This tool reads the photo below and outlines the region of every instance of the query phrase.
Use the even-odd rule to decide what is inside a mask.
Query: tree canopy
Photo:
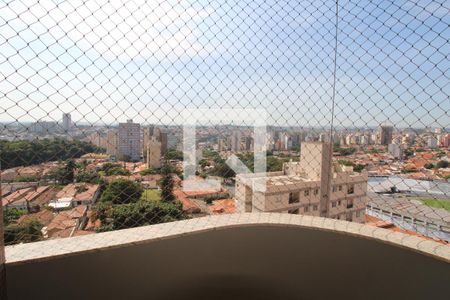
[[[43,237],[41,230],[44,225],[38,221],[34,219],[25,221],[23,224],[11,224],[5,227],[4,232],[4,241],[6,245],[11,244],[32,242],[41,240]]]
[[[59,160],[66,160],[70,158],[78,158],[85,154],[94,152],[97,153],[103,152],[103,149],[87,142],[76,140],[71,141],[63,139],[56,139],[52,140],[48,139],[37,140],[38,139],[30,141],[25,140],[15,141],[10,141],[0,140],[0,154],[1,152],[0,161],[3,169],[11,168],[19,166],[26,166],[38,164],[45,162]]]
[[[147,201],[140,201],[133,203],[116,205],[98,204],[94,207],[95,214],[102,222],[102,226],[98,231],[106,231],[129,228],[173,221],[185,219],[187,217],[183,211],[181,203],[177,202]]]
[[[162,201],[169,202],[175,201],[175,197],[173,193],[174,186],[174,182],[173,177],[171,170],[172,171],[167,161],[166,161],[163,166],[161,170],[163,177],[160,183],[161,193],[161,197]]]
[[[136,202],[140,199],[143,189],[139,183],[130,180],[118,179],[108,184],[106,188],[101,197],[101,202],[110,202],[113,204],[121,204],[132,203]]]

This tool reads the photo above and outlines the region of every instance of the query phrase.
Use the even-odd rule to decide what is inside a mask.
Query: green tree
[[[437,162],[436,167],[437,169],[442,168],[448,168],[450,164],[448,161],[440,160],[442,161]]]
[[[118,154],[117,160],[120,161],[127,162],[131,162],[132,160],[130,156],[128,155],[120,154],[119,156]]]
[[[140,175],[144,176],[149,175],[159,174],[159,170],[152,168],[146,168],[146,169],[140,172]]]
[[[336,152],[340,152],[338,153],[342,156],[347,156],[355,153],[356,152],[356,148],[348,148],[334,147],[333,151]]]
[[[139,183],[130,180],[118,179],[111,182],[106,188],[101,197],[101,202],[110,202],[113,204],[120,204],[137,202],[140,198],[143,191],[143,189]]]
[[[32,176],[22,176],[18,177],[13,181],[18,182],[35,182],[39,180],[38,176],[34,175],[30,175]]]
[[[176,202],[140,201],[139,202],[119,205],[114,205],[102,211],[103,222],[102,220],[102,226],[99,231],[105,231],[129,228],[168,222],[185,219],[187,217],[183,211],[181,203]]]
[[[38,221],[34,219],[25,221],[22,225],[15,224],[11,224],[5,227],[4,232],[4,240],[6,245],[11,244],[32,242],[41,240],[43,237],[41,230],[44,225]]]
[[[119,164],[110,163],[106,163],[102,166],[101,171],[104,171],[104,174],[107,176],[117,175],[128,176],[130,175],[130,172],[123,167],[123,166]]]
[[[77,140],[70,141],[63,139],[47,139],[37,140],[38,139],[30,141],[23,140],[19,141],[10,141],[0,140],[0,154],[1,152],[0,161],[3,169],[19,166],[25,166],[44,163],[45,162],[59,160],[66,160],[70,158],[77,158],[87,153],[99,153],[104,152],[104,149],[97,147],[93,144]]]
[[[6,226],[20,218],[20,216],[27,214],[27,212],[28,211],[15,208],[6,208],[6,206],[3,210],[3,222],[5,225]]]
[[[164,159],[167,160],[177,160],[182,161],[183,159],[183,152],[179,151],[175,149],[169,149],[164,156]]]
[[[76,166],[75,162],[71,159],[70,159],[63,163],[59,163],[61,164],[57,167],[51,170],[47,176],[48,177],[62,184],[67,184],[73,182],[74,180],[75,175],[74,174]]]
[[[435,166],[431,163],[428,163],[424,165],[424,168],[429,169],[433,169],[434,167]]]
[[[84,172],[80,172],[75,176],[75,180],[78,182],[82,182],[96,184],[100,183],[100,179],[101,179],[100,175],[96,172],[92,171],[82,171]]]
[[[174,186],[174,182],[173,177],[171,170],[172,171],[167,161],[165,161],[163,166],[161,170],[163,177],[161,181],[160,180],[161,196],[161,200],[167,202],[172,202],[176,199],[173,193]]]
[[[70,159],[65,162],[65,163],[63,171],[62,183],[65,184],[72,183],[74,180],[75,175],[74,174],[76,167],[76,165],[73,159]]]

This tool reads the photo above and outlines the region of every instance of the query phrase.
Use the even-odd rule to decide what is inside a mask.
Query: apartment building
[[[109,155],[113,156],[117,156],[118,154],[118,131],[116,130],[110,130],[107,132],[106,145],[106,153]]]
[[[71,129],[72,123],[71,114],[69,113],[63,113],[62,118],[62,127],[64,131],[65,132],[69,132]]]
[[[119,123],[118,138],[118,155],[124,155],[129,156],[131,160],[140,160],[141,154],[141,149],[140,145],[141,139],[140,124],[132,122],[134,121],[130,119],[125,123]]]
[[[235,198],[239,212],[282,212],[294,214],[302,214],[327,217],[357,222],[364,222],[364,213],[367,201],[367,185],[368,175],[365,170],[360,173],[354,172],[352,167],[344,166],[331,161],[332,147],[330,143],[320,142],[306,142],[302,144],[300,161],[284,163],[282,171],[277,172],[240,174],[236,176],[236,187]]]
[[[145,149],[146,149],[146,157],[147,167],[152,168],[160,168],[161,166],[161,143],[156,137],[152,136],[148,139]]]
[[[380,125],[379,130],[379,139],[378,143],[381,145],[388,145],[392,143],[393,137],[393,127],[389,125]]]

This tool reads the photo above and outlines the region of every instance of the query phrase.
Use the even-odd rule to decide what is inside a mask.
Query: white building
[[[71,130],[72,122],[70,113],[63,113],[62,120],[62,127],[65,132],[69,132]]]
[[[402,159],[403,157],[403,146],[398,144],[389,144],[388,147],[388,153],[396,159]]]

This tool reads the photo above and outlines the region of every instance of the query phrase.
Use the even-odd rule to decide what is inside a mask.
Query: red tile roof
[[[201,210],[199,206],[197,204],[187,197],[187,196],[183,191],[179,190],[174,190],[174,192],[173,192],[176,198],[181,202],[183,206],[183,210],[189,213],[197,213],[201,212]]]
[[[208,207],[210,211],[211,214],[231,214],[236,212],[236,205],[234,200],[232,199],[220,199],[222,200],[217,200],[213,201],[213,204]]]
[[[17,221],[18,224],[22,224],[27,221],[33,219],[34,219],[40,222],[45,226],[49,224],[54,217],[54,214],[50,211],[46,209],[44,209],[36,213],[24,215],[20,217]]]

